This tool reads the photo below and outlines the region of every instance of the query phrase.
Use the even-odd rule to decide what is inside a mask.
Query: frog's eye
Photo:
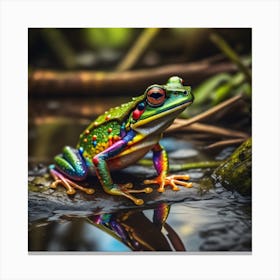
[[[149,105],[154,107],[159,106],[164,102],[166,97],[166,93],[164,89],[160,87],[154,86],[147,91],[147,101]]]

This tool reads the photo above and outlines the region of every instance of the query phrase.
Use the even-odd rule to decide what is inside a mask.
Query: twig
[[[232,139],[220,141],[216,142],[205,147],[205,149],[210,149],[219,147],[224,146],[236,144],[239,144],[245,141],[245,139],[243,138],[239,139]]]
[[[159,28],[145,28],[138,38],[135,43],[124,58],[117,67],[115,71],[125,71],[131,69],[145,51],[149,45],[149,43],[153,40],[160,30]]]
[[[210,168],[214,168],[219,166],[222,162],[223,161],[203,161],[201,162],[196,162],[180,164],[170,164],[169,169],[171,171],[178,171],[191,169]],[[143,159],[138,162],[138,163],[144,166],[150,166],[153,164],[152,160],[147,159]]]
[[[169,168],[170,171],[177,171],[193,169],[199,169],[214,168],[218,167],[222,162],[223,161],[205,161],[203,162],[197,162],[181,164],[171,164]]]
[[[229,137],[244,138],[248,138],[249,136],[248,134],[243,132],[225,128],[220,127],[212,125],[204,124],[198,122],[196,123],[191,124],[188,126],[183,128],[184,131],[189,130],[197,132],[206,133],[222,136]],[[177,131],[175,130],[182,131],[182,127],[172,130],[172,132]],[[177,120],[175,120],[174,123],[177,124]]]
[[[173,131],[178,129],[179,128],[187,126],[194,123],[205,119],[221,110],[231,106],[234,103],[242,99],[242,95],[240,94],[238,95],[233,97],[229,99],[202,113],[185,121],[181,120],[178,122],[182,122],[179,124],[177,123],[168,128],[166,131]]]

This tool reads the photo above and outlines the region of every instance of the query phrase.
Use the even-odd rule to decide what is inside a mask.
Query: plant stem
[[[117,65],[116,71],[125,71],[130,69],[133,67],[140,57],[145,51],[149,45],[150,43],[156,36],[160,30],[159,28],[145,28],[138,38],[135,43],[121,62],[118,66]]]
[[[44,38],[46,42],[62,65],[64,67],[67,69],[74,69],[76,65],[75,56],[75,55],[74,51],[67,40],[59,29],[53,28],[42,28],[41,31]]]
[[[229,59],[235,63],[240,70],[242,72],[243,72],[247,79],[251,85],[252,77],[250,70],[247,68],[239,57],[238,55],[231,47],[222,37],[215,33],[210,34],[210,38],[223,53],[228,56]]]
[[[179,164],[170,164],[169,169],[171,171],[178,171],[191,169],[210,168],[215,168],[219,166],[223,161],[201,161],[203,162],[198,162]],[[146,159],[141,159],[138,163],[144,166],[150,166],[153,164],[152,160]]]

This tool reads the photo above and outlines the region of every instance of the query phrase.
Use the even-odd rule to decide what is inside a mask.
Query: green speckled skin
[[[83,155],[87,161],[89,166],[92,165],[92,158],[97,154],[103,151],[114,143],[120,139],[120,133],[122,124],[125,124],[124,128],[129,126],[130,120],[130,114],[132,110],[136,107],[138,103],[145,99],[145,95],[141,95],[140,97],[134,98],[129,102],[117,107],[112,108],[100,116],[86,128],[80,136],[79,141],[77,145],[77,149],[83,147]],[[93,145],[93,141],[96,141],[96,145]]]
[[[80,135],[80,140],[77,146],[78,150],[81,146],[84,149],[83,154],[84,158],[89,160],[90,164],[91,163],[91,159],[97,154],[103,151],[108,147],[110,146],[110,142],[115,143],[113,142],[119,139],[120,129],[121,125],[119,124],[117,120],[114,120],[109,122],[101,124],[100,126],[93,129],[88,129]],[[96,139],[95,141],[97,142],[96,146],[93,145],[93,139],[94,135]],[[113,130],[110,132],[109,128]],[[85,132],[89,131],[89,133]]]
[[[96,122],[98,122],[98,126],[102,125],[105,122],[107,122],[106,118],[107,114],[111,116],[110,120],[116,120],[120,123],[124,121],[128,116],[132,110],[134,108],[135,108],[138,103],[145,99],[145,94],[144,94],[140,96],[132,99],[130,102],[123,104],[120,106],[113,108],[112,108],[104,114],[99,116],[95,121]],[[94,125],[94,121],[88,128],[89,129]]]

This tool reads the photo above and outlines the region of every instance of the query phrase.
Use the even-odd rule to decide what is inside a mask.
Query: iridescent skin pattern
[[[143,95],[132,99],[131,101],[120,106],[109,110],[99,117],[87,127],[80,137],[76,148],[72,148],[68,146],[64,147],[62,154],[58,155],[54,158],[54,164],[49,167],[50,173],[54,179],[51,187],[55,188],[59,184],[63,185],[66,189],[68,194],[74,194],[76,188],[89,194],[95,193],[93,189],[84,187],[78,184],[79,181],[85,180],[88,174],[96,174],[105,192],[112,195],[119,195],[124,196],[133,201],[136,205],[140,205],[144,203],[142,199],[138,199],[131,194],[135,193],[151,193],[153,189],[149,187],[139,190],[132,189],[132,184],[119,185],[113,182],[110,173],[111,170],[117,170],[128,166],[140,160],[148,151],[153,150],[153,161],[158,176],[154,179],[150,180],[145,180],[144,184],[155,184],[159,185],[158,191],[163,193],[168,185],[175,191],[179,190],[179,186],[187,187],[191,187],[192,184],[184,181],[189,179],[189,175],[178,175],[168,176],[168,157],[166,152],[159,142],[164,130],[171,125],[176,117],[182,112],[193,102],[193,97],[190,86],[184,86],[181,78],[174,76],[168,79],[166,85],[152,85],[147,88]]]

